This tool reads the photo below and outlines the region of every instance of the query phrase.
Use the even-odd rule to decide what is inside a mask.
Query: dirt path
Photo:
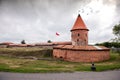
[[[81,72],[67,73],[14,73],[4,72],[0,72],[0,80],[120,80],[120,70],[116,71],[112,71],[98,72]]]

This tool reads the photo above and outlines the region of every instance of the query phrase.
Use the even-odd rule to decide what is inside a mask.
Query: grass
[[[62,65],[60,61],[53,61],[39,60],[24,59],[11,58],[5,57],[3,57],[1,55],[0,59],[1,63],[0,61],[0,71],[15,72],[25,72],[23,73],[29,72],[33,72],[31,73],[36,72],[71,72],[71,70],[70,69],[66,69],[67,67],[66,65],[66,68],[64,64],[62,61]]]
[[[22,59],[15,57],[8,56],[2,55],[0,57],[0,71],[11,72],[29,73],[40,73],[55,72],[67,72],[82,71],[91,71],[90,66],[91,68],[91,63],[85,63],[71,62],[56,60],[50,60],[52,61],[46,60],[42,60],[26,59]],[[97,71],[102,71],[109,70],[120,69],[120,57],[118,53],[111,53],[111,57],[110,60],[102,62],[96,63],[95,64]],[[33,49],[30,51],[37,51],[35,50],[39,51],[39,49]],[[27,50],[25,49],[20,49],[21,51],[23,50]],[[40,52],[39,55],[41,54]],[[27,51],[29,51],[28,49]],[[12,51],[13,53],[13,50]]]
[[[46,57],[51,57],[52,55],[52,49],[46,49],[34,47],[27,48],[21,47],[23,48],[0,48],[0,55],[8,56],[13,57],[21,57],[32,56],[38,58],[40,58],[43,57],[41,58]]]

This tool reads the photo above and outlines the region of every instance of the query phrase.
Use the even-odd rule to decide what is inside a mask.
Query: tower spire
[[[78,16],[71,30],[71,31],[80,29],[87,30],[88,30],[84,22],[83,21],[81,16],[80,15],[79,13]]]
[[[71,33],[72,45],[85,46],[89,45],[88,44],[88,31],[89,31],[86,26],[81,17],[79,13],[78,16],[71,30]]]

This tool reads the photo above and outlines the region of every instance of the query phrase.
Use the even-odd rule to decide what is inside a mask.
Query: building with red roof
[[[76,45],[83,46],[88,45],[88,31],[89,31],[86,26],[81,17],[80,14],[79,14],[76,20],[74,25],[71,30],[71,31],[72,45]]]
[[[65,44],[61,45],[55,46],[53,50],[53,57],[55,58],[59,58],[67,61],[78,62],[98,62],[102,61],[107,60],[110,58],[110,49],[103,46],[92,46],[88,45],[88,34],[89,28],[88,30],[83,20],[82,21],[82,17],[79,15],[81,14],[79,14],[71,30],[71,37],[72,45],[63,45]]]

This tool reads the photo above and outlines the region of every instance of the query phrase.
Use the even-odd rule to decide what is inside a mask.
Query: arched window
[[[80,36],[79,32],[78,35],[79,36]]]

